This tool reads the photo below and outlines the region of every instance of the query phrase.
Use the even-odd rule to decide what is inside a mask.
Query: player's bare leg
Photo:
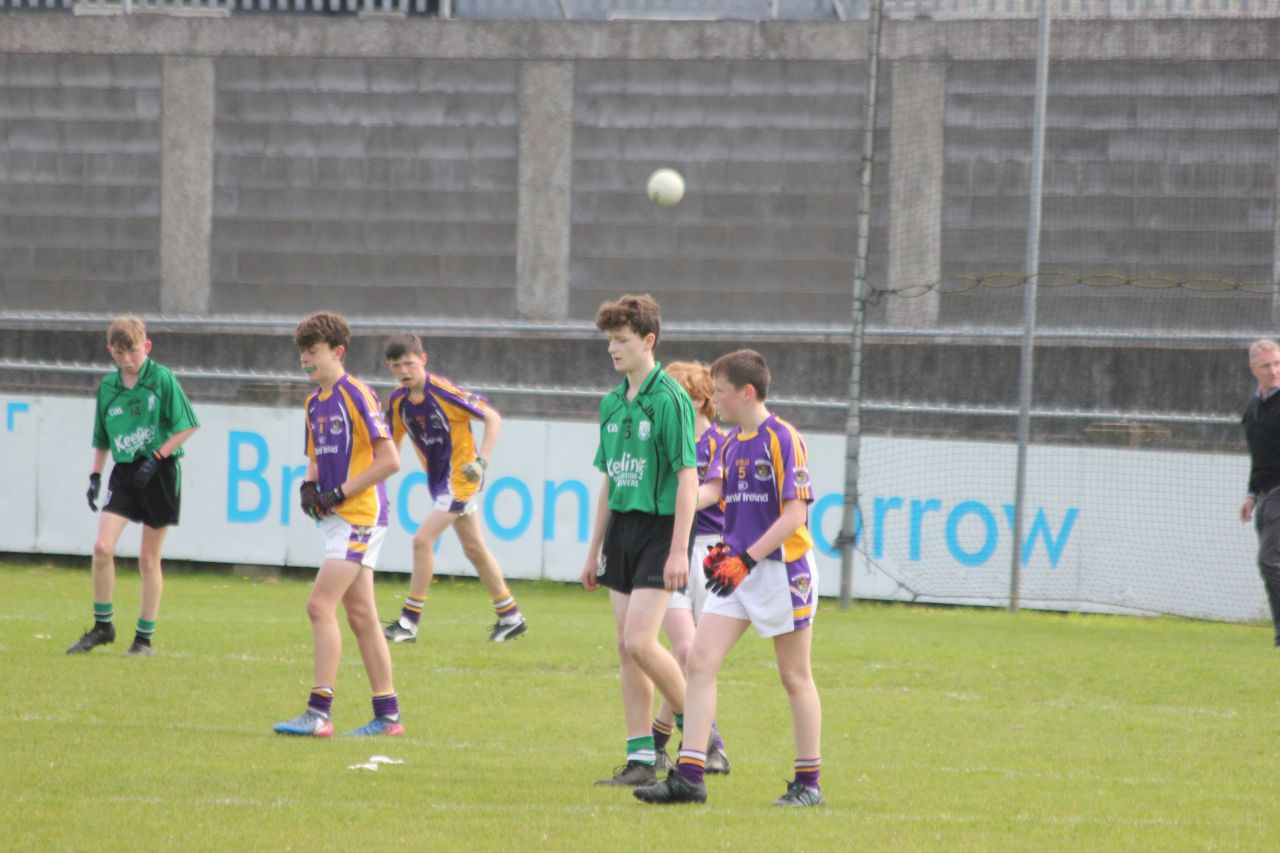
[[[99,530],[94,545],[92,561],[92,573],[95,602],[112,602],[115,579],[115,565],[114,556],[118,540],[129,523],[128,518],[104,511],[99,514]]]
[[[340,559],[326,559],[319,569],[307,605],[307,612],[312,625],[314,649],[314,685],[331,688],[335,685],[342,647],[341,633],[337,618],[337,608],[353,584],[364,570],[358,563]]]
[[[685,663],[696,628],[691,610],[669,607],[663,618],[662,629],[670,643],[672,655],[686,675]],[[675,713],[670,704],[664,697],[661,701],[653,726],[658,773],[669,770],[674,766],[665,750],[666,744],[675,727]]]
[[[362,570],[349,587],[343,597],[348,623],[356,637],[373,695],[373,718],[369,723],[349,733],[362,736],[383,735],[401,735],[405,732],[400,720],[398,701],[393,685],[391,656],[378,618],[372,570]]]
[[[143,525],[139,558],[139,568],[142,585],[140,615],[142,619],[152,621],[156,620],[163,590],[162,552],[168,528],[154,528]]]
[[[394,692],[391,659],[379,622],[374,591],[373,570],[362,570],[349,587],[342,599],[348,623],[356,637],[359,649],[369,680],[374,695],[382,695]]]
[[[787,793],[773,804],[787,806],[811,806],[824,804],[819,786],[821,727],[822,719],[820,698],[812,675],[810,656],[812,637],[812,626],[774,637],[775,654],[780,677],[791,706],[796,755],[796,779],[789,783]]]
[[[628,654],[625,640],[630,601],[631,596],[614,590],[610,590],[610,599],[615,617],[616,631],[616,644],[620,667],[620,682],[625,721],[628,738],[642,736],[647,729],[649,712],[652,707],[654,685],[636,660]]]
[[[112,601],[115,578],[114,552],[120,536],[129,521],[124,517],[104,511],[100,513],[98,534],[94,544],[92,563],[92,580],[94,599],[94,625],[66,650],[67,654],[80,654],[87,653],[98,646],[111,644],[115,640],[114,613]]]
[[[474,567],[494,606],[498,621],[493,627],[490,639],[496,641],[504,641],[526,633],[527,625],[505,581],[500,564],[485,543],[478,513],[474,512],[468,515],[455,516],[454,529],[466,558]]]
[[[434,550],[440,536],[456,519],[455,514],[433,509],[415,534],[413,541],[413,568],[409,591],[400,615],[384,627],[383,633],[386,640],[393,643],[416,642],[422,610],[434,575]]]
[[[666,655],[679,681],[679,696],[672,698],[672,704],[683,706],[683,679],[673,658],[657,641],[657,632],[670,595],[663,590],[635,590],[629,594],[610,589],[610,600],[616,623],[616,645],[619,659],[621,692],[627,736],[627,763],[616,771],[613,777],[600,780],[596,784],[619,786],[632,786],[649,784],[656,780],[653,741],[649,726],[655,683],[645,664],[652,665],[655,658],[646,647],[645,634]],[[659,672],[659,677],[671,680],[667,673]]]
[[[440,537],[457,518],[455,514],[439,510],[432,510],[414,535],[413,542],[413,558],[414,564],[410,587],[410,597],[421,600],[426,596],[434,575],[434,549]]]
[[[637,789],[636,796],[646,802],[660,803],[705,802],[706,792],[703,777],[706,753],[689,745],[705,746],[710,736],[711,725],[716,713],[718,672],[728,652],[750,625],[749,621],[705,613],[698,623],[692,647],[686,660],[688,679],[684,720],[685,746],[681,749],[675,770],[664,782]]]
[[[622,633],[622,648],[629,659],[635,662],[676,713],[683,713],[685,700],[685,678],[680,666],[669,650],[659,642],[658,633],[670,599],[670,594],[667,590],[641,588],[633,590],[629,597]],[[651,695],[643,710],[643,722],[647,726],[652,700]]]
[[[152,638],[155,631],[159,607],[163,590],[162,551],[168,528],[154,528],[143,525],[138,562],[141,581],[141,602],[135,637],[125,656],[132,657],[149,657],[152,653]]]

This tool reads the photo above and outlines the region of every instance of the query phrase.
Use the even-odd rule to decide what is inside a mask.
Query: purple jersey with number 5
[[[343,374],[328,395],[318,387],[308,397],[306,403],[306,453],[317,465],[319,490],[325,491],[341,485],[370,466],[373,461],[373,440],[391,438],[376,394],[362,382],[349,374]],[[385,526],[388,521],[388,506],[385,482],[379,482],[376,486],[350,496],[336,507],[336,513],[353,526]]]
[[[801,435],[787,422],[770,414],[755,432],[745,433],[740,429],[734,430],[725,441],[723,452],[714,459],[707,473],[707,479],[721,478],[725,508],[724,541],[735,555],[743,553],[758,540],[780,516],[784,501],[799,499],[807,504],[813,501],[808,469],[807,448]],[[813,541],[807,526],[807,522],[798,528],[781,546],[764,558],[792,562],[812,549]]]

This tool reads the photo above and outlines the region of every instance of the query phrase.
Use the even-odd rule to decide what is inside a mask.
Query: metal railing
[[[1239,424],[1239,414],[1188,412],[1149,412],[1047,408],[1032,408],[1031,413],[1034,418],[1106,421],[1138,421],[1154,423],[1222,426]],[[954,405],[897,401],[863,400],[862,409],[874,412],[979,417],[1015,417],[1018,413],[1018,406],[980,405]],[[291,372],[173,366],[169,368],[183,380],[202,380],[269,383],[287,385],[314,385],[306,377]],[[508,385],[462,380],[461,384],[468,389],[486,395],[500,394],[520,397],[598,399],[612,389],[557,386]],[[109,369],[109,365],[92,362],[66,362],[22,359],[0,359],[0,371],[26,371],[96,376]],[[847,400],[835,398],[770,397],[770,403],[783,407],[844,411],[847,407]],[[374,387],[394,387],[395,383],[384,379],[367,380]]]
[[[809,20],[809,16],[788,15],[788,3],[776,2],[735,9],[729,14],[717,13],[712,3],[704,9],[666,10],[641,3],[618,2],[601,15],[595,15],[597,4],[575,10],[572,0],[562,0],[542,11],[543,6],[512,1],[504,14],[499,0],[490,0],[481,8],[462,0],[440,0],[433,10],[430,0],[0,0],[0,11],[61,12],[88,15],[149,14],[219,17],[235,14],[286,14],[354,16],[432,16],[464,20],[511,20],[515,19],[546,20],[710,21],[723,20]],[[1049,0],[1049,15],[1055,19],[1268,18],[1280,16],[1280,0]],[[883,15],[894,20],[959,20],[1032,19],[1037,16],[1041,0],[885,0]],[[826,21],[865,20],[868,16],[869,0],[832,0]]]

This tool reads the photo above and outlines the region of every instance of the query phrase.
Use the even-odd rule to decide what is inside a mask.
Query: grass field
[[[792,811],[768,807],[789,778],[792,753],[786,704],[767,643],[746,636],[722,672],[720,719],[734,768],[731,776],[711,779],[709,805],[661,809],[636,803],[628,792],[591,786],[621,762],[623,737],[609,609],[603,594],[550,583],[512,584],[532,627],[526,638],[501,646],[483,643],[491,617],[483,590],[474,582],[445,579],[433,586],[419,643],[392,649],[407,732],[405,739],[289,739],[272,735],[271,724],[299,713],[310,685],[310,634],[304,610],[307,581],[174,571],[168,577],[153,659],[123,659],[139,599],[136,571],[122,569],[115,602],[121,634],[114,646],[70,658],[63,650],[91,623],[88,570],[0,564],[0,646],[4,689],[0,695],[0,823],[3,849],[405,849],[409,850],[944,849],[1273,849],[1280,823],[1272,798],[1280,747],[1277,688],[1280,660],[1267,628],[1181,621],[860,604],[843,613],[824,601],[816,627],[814,665],[824,704],[823,783],[827,808]],[[349,632],[334,711],[339,732],[367,721],[368,689]],[[395,613],[408,585],[393,577],[378,586],[383,616]],[[376,770],[347,769],[376,753],[405,762]]]

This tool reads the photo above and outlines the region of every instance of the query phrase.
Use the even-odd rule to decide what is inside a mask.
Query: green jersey
[[[697,466],[693,404],[684,388],[656,364],[632,400],[627,400],[628,380],[602,399],[600,407],[600,437],[594,465],[609,476],[609,508],[615,512],[638,511],[656,515],[674,515],[677,487],[676,471]]]
[[[140,370],[136,384],[131,388],[125,388],[119,370],[103,379],[98,390],[92,447],[101,450],[110,450],[114,463],[128,463],[151,454],[174,434],[199,425],[194,412],[178,381],[170,370],[148,358]],[[182,457],[183,451],[181,447],[174,451],[173,457]]]

